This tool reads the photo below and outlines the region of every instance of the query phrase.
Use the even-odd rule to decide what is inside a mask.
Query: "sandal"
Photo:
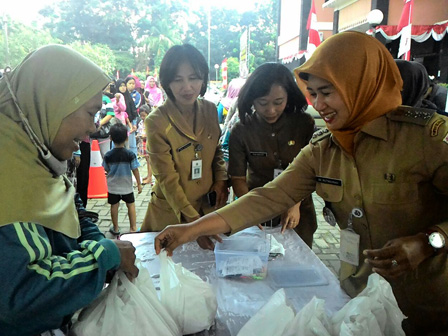
[[[110,233],[116,236],[120,235],[120,230],[117,231],[116,232],[112,226],[109,230]]]

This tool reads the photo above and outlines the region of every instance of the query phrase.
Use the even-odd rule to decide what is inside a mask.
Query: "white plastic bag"
[[[284,289],[280,289],[274,293],[266,304],[245,324],[239,332],[237,336],[251,336],[255,335],[260,336],[282,336],[289,323],[293,320],[295,313],[293,309],[287,304]]]
[[[148,271],[139,262],[136,266],[140,269],[139,275],[132,284],[122,271],[118,271],[114,276],[110,284],[91,305],[84,309],[81,313],[78,320],[74,325],[71,331],[71,335],[82,336],[95,336],[128,335],[142,336],[150,334],[157,335],[178,336],[182,334],[175,322],[160,302]]]
[[[402,328],[402,322],[405,317],[399,308],[390,285],[386,280],[376,273],[369,275],[367,287],[355,298],[350,301],[338,312],[334,314],[332,318],[333,330],[333,335],[337,335],[384,336],[404,336],[405,334]]]
[[[344,336],[384,336],[375,315],[371,312],[371,299],[368,297],[356,297],[348,302],[341,310],[334,314],[332,318],[333,328],[333,335]]]
[[[183,334],[190,334],[209,329],[214,322],[217,310],[217,303],[216,296],[211,286],[196,275],[186,269],[180,264],[175,264],[170,257],[168,257],[166,251],[162,251],[159,255],[161,268],[160,271],[160,287],[161,301],[164,306],[177,323]]]
[[[286,336],[331,336],[332,325],[330,319],[325,311],[325,301],[315,297],[306,305],[305,305],[287,327],[283,335]]]
[[[376,315],[379,322],[382,328],[383,334],[389,336],[406,336],[402,328],[402,322],[406,317],[401,311],[396,300],[391,287],[389,283],[377,273],[374,273],[369,276],[367,287],[357,296],[366,296],[371,298],[372,306],[372,313]],[[384,319],[379,318],[384,313]]]

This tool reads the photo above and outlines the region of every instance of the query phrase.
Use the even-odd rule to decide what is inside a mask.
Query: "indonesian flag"
[[[221,67],[222,83],[222,87],[223,89],[227,89],[228,82],[227,77],[227,58],[225,58],[222,62]]]
[[[307,25],[307,29],[309,32],[307,50],[307,59],[311,56],[314,51],[320,44],[321,43],[319,33],[317,29],[317,19],[315,7],[314,0],[312,0],[311,5],[311,7],[308,19]]]
[[[413,0],[404,0],[404,6],[398,26],[398,31],[402,30],[401,31],[400,46],[399,44],[398,59],[402,54],[404,60],[410,60],[411,38],[411,29],[412,25],[411,22],[413,7]]]
[[[120,77],[119,78],[120,74],[119,76],[119,70],[116,70],[116,77],[117,81]]]

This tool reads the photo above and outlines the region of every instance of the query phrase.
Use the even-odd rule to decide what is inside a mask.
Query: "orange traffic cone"
[[[87,195],[88,198],[107,198],[108,192],[105,171],[102,165],[102,159],[99,147],[98,140],[93,140],[91,148],[91,156],[89,172],[89,179]]]

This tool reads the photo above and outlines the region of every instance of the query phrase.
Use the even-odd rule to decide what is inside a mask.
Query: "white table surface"
[[[280,228],[266,229],[266,233],[272,233],[277,240],[286,248],[285,256],[279,256],[268,262],[268,277],[263,280],[217,278],[215,267],[215,257],[213,251],[203,250],[194,242],[178,247],[173,253],[173,261],[179,263],[211,284],[216,292],[218,304],[218,310],[216,318],[216,325],[208,331],[204,331],[199,335],[235,336],[245,323],[268,301],[270,297],[278,288],[269,276],[269,268],[285,267],[312,269],[326,285],[299,287],[291,287],[285,288],[286,295],[295,308],[297,312],[315,296],[326,301],[327,314],[331,314],[342,308],[344,304],[350,300],[349,296],[340,288],[338,279],[334,275],[292,229],[281,235]],[[137,256],[149,271],[157,290],[159,285],[159,273],[160,267],[159,260],[154,251],[154,239],[157,233],[135,233],[122,235],[121,239],[131,241],[136,248]],[[257,235],[264,234],[256,228],[251,228],[237,234],[242,235]]]

